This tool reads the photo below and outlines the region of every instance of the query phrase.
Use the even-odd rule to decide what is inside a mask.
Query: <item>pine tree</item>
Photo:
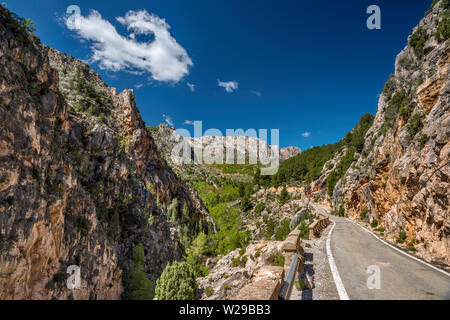
[[[280,204],[281,206],[285,204],[289,199],[290,197],[289,198],[289,193],[287,191],[286,187],[283,187],[283,188],[280,194],[280,200],[279,198]]]
[[[175,262],[172,264],[168,264],[161,275],[161,277],[157,280],[156,291],[156,298],[159,300],[195,300],[197,289],[196,278],[191,266],[185,262]]]
[[[241,201],[241,208],[244,212],[250,210],[252,206],[249,198],[248,195],[244,195],[244,196]]]
[[[135,300],[149,300],[153,299],[155,287],[153,282],[151,280],[147,279],[147,275],[144,271],[144,265],[145,261],[144,248],[141,242],[135,248],[133,255],[133,260],[130,268],[128,284],[127,291],[125,294],[126,299]]]

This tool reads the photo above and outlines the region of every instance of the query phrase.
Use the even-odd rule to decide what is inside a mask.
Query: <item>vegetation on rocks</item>
[[[190,265],[196,277],[202,277],[207,276],[209,272],[208,268],[203,264],[208,254],[210,254],[212,249],[208,244],[208,238],[205,233],[200,233],[190,246],[186,251],[185,261]]]
[[[152,281],[147,278],[147,275],[144,271],[144,265],[145,261],[144,248],[140,242],[135,248],[133,255],[133,259],[130,267],[128,283],[127,290],[124,294],[125,299],[138,300],[149,300],[153,299],[155,289],[155,285]]]
[[[413,49],[415,53],[418,57],[422,56],[424,52],[424,48],[425,44],[428,39],[428,36],[426,30],[420,27],[410,36],[409,43],[410,45]]]
[[[413,138],[415,137],[417,133],[421,131],[424,125],[422,121],[422,117],[420,113],[415,113],[411,118],[409,123],[407,127],[408,133],[409,133],[411,138]]]
[[[286,188],[287,187],[283,187],[282,192],[281,190],[280,196],[279,203],[280,201],[280,206],[282,206],[288,201],[290,197],[289,198],[289,194]]]
[[[442,18],[439,23],[436,31],[435,36],[438,41],[439,42],[443,42],[450,38],[450,9],[446,9],[444,13]]]
[[[271,261],[273,266],[275,266],[284,267],[285,261],[285,257],[283,253],[279,252],[277,253],[272,255],[270,258]]]
[[[187,262],[176,262],[178,261],[168,264],[161,275],[156,284],[155,298],[158,300],[193,300],[196,298],[197,290],[196,278],[195,273]]]
[[[230,207],[229,203],[241,199],[241,208],[245,211],[249,209],[250,205],[249,195],[253,192],[251,187],[245,184],[227,181],[222,181],[222,187],[216,187],[201,181],[194,183],[196,190],[209,210],[216,224],[218,230],[217,234],[210,235],[210,241],[212,248],[212,252],[219,254],[225,254],[237,248],[243,247],[249,241],[249,236],[248,232],[242,230],[241,210],[236,207]]]

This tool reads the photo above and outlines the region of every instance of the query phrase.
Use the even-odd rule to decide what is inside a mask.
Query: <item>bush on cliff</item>
[[[428,39],[428,36],[426,30],[420,27],[410,36],[409,43],[410,45],[413,49],[417,57],[423,56],[425,44]]]
[[[156,299],[161,300],[194,300],[196,296],[197,288],[195,273],[194,272],[189,264],[185,262],[175,262],[172,264],[168,264],[161,275],[161,277],[157,280],[156,291]]]
[[[201,232],[186,251],[185,261],[191,266],[197,278],[198,277],[202,277],[207,276],[209,272],[208,268],[203,264],[206,258],[206,254],[212,250],[208,245],[208,238],[205,233]]]
[[[439,23],[437,29],[435,36],[438,42],[443,42],[450,38],[450,11],[446,10],[442,19]]]
[[[416,113],[411,119],[407,127],[408,133],[410,134],[411,138],[414,138],[419,131],[422,130],[423,126],[422,117],[419,113]]]
[[[281,192],[280,195],[279,201],[281,206],[282,206],[288,201],[290,197],[288,192],[286,188],[287,187],[284,187]]]
[[[124,295],[126,299],[135,300],[149,300],[153,299],[154,293],[154,284],[151,280],[147,279],[147,275],[144,271],[144,265],[145,261],[144,248],[140,242],[135,248],[133,255],[133,259],[130,270],[127,290]]]

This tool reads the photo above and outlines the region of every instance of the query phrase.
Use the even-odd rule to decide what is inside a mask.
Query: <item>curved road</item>
[[[427,265],[401,253],[382,242],[366,231],[360,226],[346,218],[329,216],[335,223],[334,229],[330,236],[330,248],[344,291],[350,300],[358,299],[369,300],[375,299],[379,300],[384,299],[394,300],[399,299],[411,300],[438,299],[450,300],[450,276],[439,271]],[[367,285],[368,278],[379,269],[379,289],[375,288],[369,289]],[[370,283],[370,287],[376,287],[377,283],[372,276]],[[370,266],[372,271],[367,273]]]

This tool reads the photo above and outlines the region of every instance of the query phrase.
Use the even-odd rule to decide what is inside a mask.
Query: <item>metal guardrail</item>
[[[299,261],[298,256],[299,258],[299,255],[297,251],[293,256],[292,261],[289,270],[284,280],[280,290],[278,297],[279,300],[284,300],[288,299],[292,291],[293,286],[295,282],[295,277],[297,273]]]

